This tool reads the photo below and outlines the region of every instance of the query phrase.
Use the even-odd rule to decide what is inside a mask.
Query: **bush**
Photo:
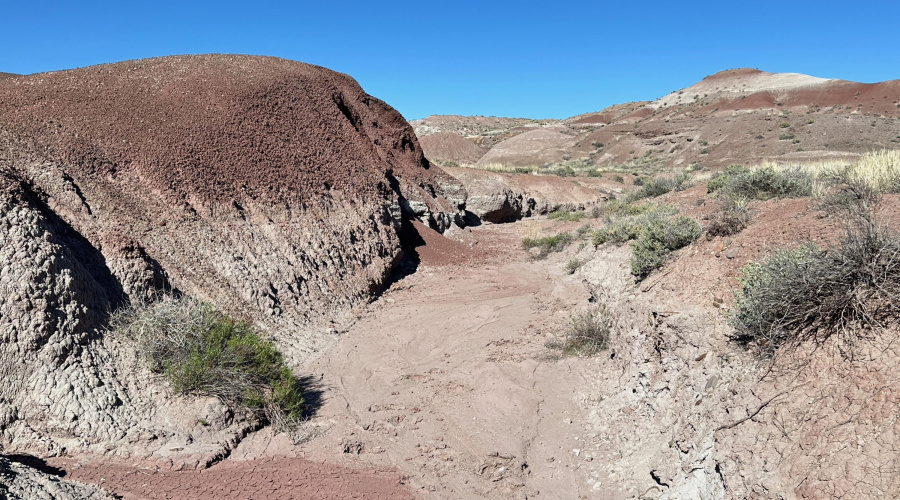
[[[618,202],[614,205],[607,203],[609,224],[593,233],[592,242],[596,247],[606,243],[621,244],[636,239],[644,226],[648,224],[648,218],[666,218],[678,212],[675,208],[670,206],[660,206],[652,203],[634,204],[622,204]]]
[[[574,274],[583,263],[577,259],[572,259],[567,262],[565,269],[568,275]]]
[[[624,184],[625,180],[623,176],[620,174],[616,174],[612,176],[612,180],[615,182]]]
[[[755,348],[762,357],[770,355],[781,346],[790,345],[795,346],[809,342],[819,346],[836,334],[842,339],[844,347],[851,347],[860,339],[868,337],[873,328],[895,324],[900,309],[900,239],[886,228],[878,225],[868,217],[859,217],[848,229],[844,240],[833,250],[822,250],[811,243],[792,250],[781,250],[762,262],[747,265],[742,269],[741,286],[730,322],[735,329],[732,339],[742,345]]]
[[[731,198],[724,198],[721,203],[719,210],[711,214],[706,230],[708,237],[721,236],[728,236],[736,234],[748,226],[753,214],[748,209],[746,200],[735,200]]]
[[[626,200],[630,202],[648,198],[657,197],[672,191],[682,191],[691,186],[692,176],[686,172],[680,172],[671,177],[660,176],[644,180],[640,185],[640,189],[631,192],[626,196]],[[636,179],[634,184],[638,185]]]
[[[572,316],[570,325],[562,342],[548,342],[548,347],[561,350],[563,355],[588,356],[594,355],[601,351],[608,349],[613,326],[612,317],[606,307],[602,306]]]
[[[656,269],[662,267],[671,252],[688,245],[697,239],[702,232],[702,227],[690,217],[676,217],[677,209],[671,206],[662,206],[646,203],[642,205],[627,205],[638,213],[620,217],[612,221],[603,228],[594,232],[592,240],[596,247],[606,243],[622,244],[628,241],[635,240],[632,246],[631,271],[639,280],[643,279]]]
[[[738,165],[728,167],[710,180],[707,185],[708,192],[736,199],[762,199],[811,196],[813,187],[813,174],[799,167],[779,168],[768,166],[757,169],[752,169]]]
[[[585,212],[582,210],[572,212],[563,210],[558,210],[548,214],[547,218],[563,222],[578,222],[585,217]]]
[[[271,342],[264,340],[249,322],[235,321],[214,309],[211,305],[185,297],[162,296],[157,302],[135,303],[114,313],[110,324],[114,334],[121,336],[136,347],[138,355],[153,373],[164,375],[177,393],[213,396],[230,405],[239,406],[265,417],[271,424],[286,425],[299,421],[303,414],[304,404],[300,383],[287,366],[282,355]]]
[[[549,253],[562,251],[565,247],[573,241],[572,235],[568,232],[564,232],[556,235],[540,238],[524,238],[522,244],[523,248],[527,250],[538,247],[540,251],[536,257],[537,259],[545,258]]]
[[[672,251],[682,248],[697,240],[702,232],[702,228],[699,223],[688,217],[682,216],[674,218],[655,216],[646,218],[646,223],[642,226],[632,246],[631,272],[639,280],[646,278],[651,272],[662,267]]]

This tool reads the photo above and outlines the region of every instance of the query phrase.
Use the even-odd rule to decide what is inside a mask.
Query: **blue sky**
[[[0,72],[31,73],[161,55],[216,52],[271,55],[312,63],[350,74],[371,94],[393,105],[409,120],[433,114],[471,114],[541,118],[561,118],[628,101],[654,99],[725,68],[747,67],[869,82],[900,78],[900,2],[790,1],[725,2],[621,1],[498,2],[459,0],[452,2],[261,1],[249,2],[119,2],[5,1],[0,32]]]

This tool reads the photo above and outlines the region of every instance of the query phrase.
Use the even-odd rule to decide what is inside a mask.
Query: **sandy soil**
[[[384,295],[337,345],[309,368],[312,373],[321,373],[330,396],[318,415],[332,427],[323,438],[312,441],[306,448],[310,456],[327,457],[342,449],[346,462],[395,463],[410,476],[410,485],[437,498],[575,498],[586,494],[594,460],[587,451],[577,398],[595,366],[590,360],[569,359],[558,361],[548,358],[544,343],[568,321],[569,311],[587,304],[588,294],[578,281],[563,275],[561,264],[553,260],[531,261],[517,248],[527,224],[485,227],[479,234],[482,251],[499,255],[479,266],[426,266],[400,282]]]

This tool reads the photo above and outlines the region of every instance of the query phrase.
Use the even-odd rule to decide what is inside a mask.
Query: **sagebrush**
[[[196,394],[217,397],[226,404],[244,408],[261,416],[273,424],[290,426],[294,422],[299,422],[305,410],[301,384],[286,364],[283,356],[270,341],[265,340],[249,322],[233,320],[210,305],[191,298],[165,295],[151,302],[135,302],[113,314],[110,326],[115,335],[132,344],[136,349],[139,357],[151,371],[165,377],[176,392],[183,394]]]
[[[875,329],[895,324],[900,313],[900,238],[886,226],[879,225],[870,217],[859,217],[849,222],[845,237],[835,248],[825,250],[811,243],[792,249],[782,250],[761,262],[747,265],[742,269],[741,286],[730,322],[735,330],[732,340],[754,349],[764,356],[770,355],[781,346],[808,343],[819,345],[837,335],[845,347],[852,347],[858,341],[869,337]]]

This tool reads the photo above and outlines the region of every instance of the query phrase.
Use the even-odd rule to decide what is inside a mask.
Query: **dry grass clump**
[[[672,191],[682,191],[692,186],[692,177],[690,173],[684,172],[680,172],[670,176],[659,176],[640,181],[640,189],[631,192],[626,195],[626,202],[632,202],[643,199],[657,197]],[[637,177],[635,182],[637,186]]]
[[[561,351],[562,355],[569,356],[591,356],[608,349],[613,327],[612,315],[603,304],[595,308],[571,316],[571,322],[562,340],[548,341],[547,347]]]
[[[569,211],[565,210],[557,210],[547,215],[548,218],[562,222],[578,222],[587,215],[584,210]]]
[[[723,236],[730,236],[738,233],[748,226],[752,218],[752,214],[749,209],[747,201],[741,199],[737,200],[727,197],[721,200],[721,204],[718,210],[710,215],[707,223],[706,232],[708,237]]]
[[[762,356],[770,356],[779,346],[809,343],[820,345],[833,336],[839,336],[844,347],[852,347],[858,340],[868,338],[873,329],[895,324],[900,313],[900,238],[886,227],[877,224],[870,217],[862,216],[853,219],[848,225],[846,236],[834,249],[824,250],[812,244],[803,245],[795,249],[780,251],[760,263],[749,264],[742,271],[741,285],[731,322],[735,330],[732,340],[757,350]]]
[[[165,377],[176,392],[217,397],[225,403],[244,408],[265,417],[268,422],[285,427],[301,420],[304,408],[304,401],[299,381],[287,366],[282,355],[271,342],[264,340],[250,323],[232,320],[210,305],[188,297],[176,297],[165,295],[152,302],[136,302],[114,313],[111,322],[111,331],[136,347],[139,357],[152,371]]]
[[[535,248],[540,249],[534,258],[539,259],[545,258],[549,253],[561,251],[572,242],[574,238],[571,233],[563,232],[552,236],[536,238],[527,237],[523,239],[522,245],[524,249],[529,250]]]

